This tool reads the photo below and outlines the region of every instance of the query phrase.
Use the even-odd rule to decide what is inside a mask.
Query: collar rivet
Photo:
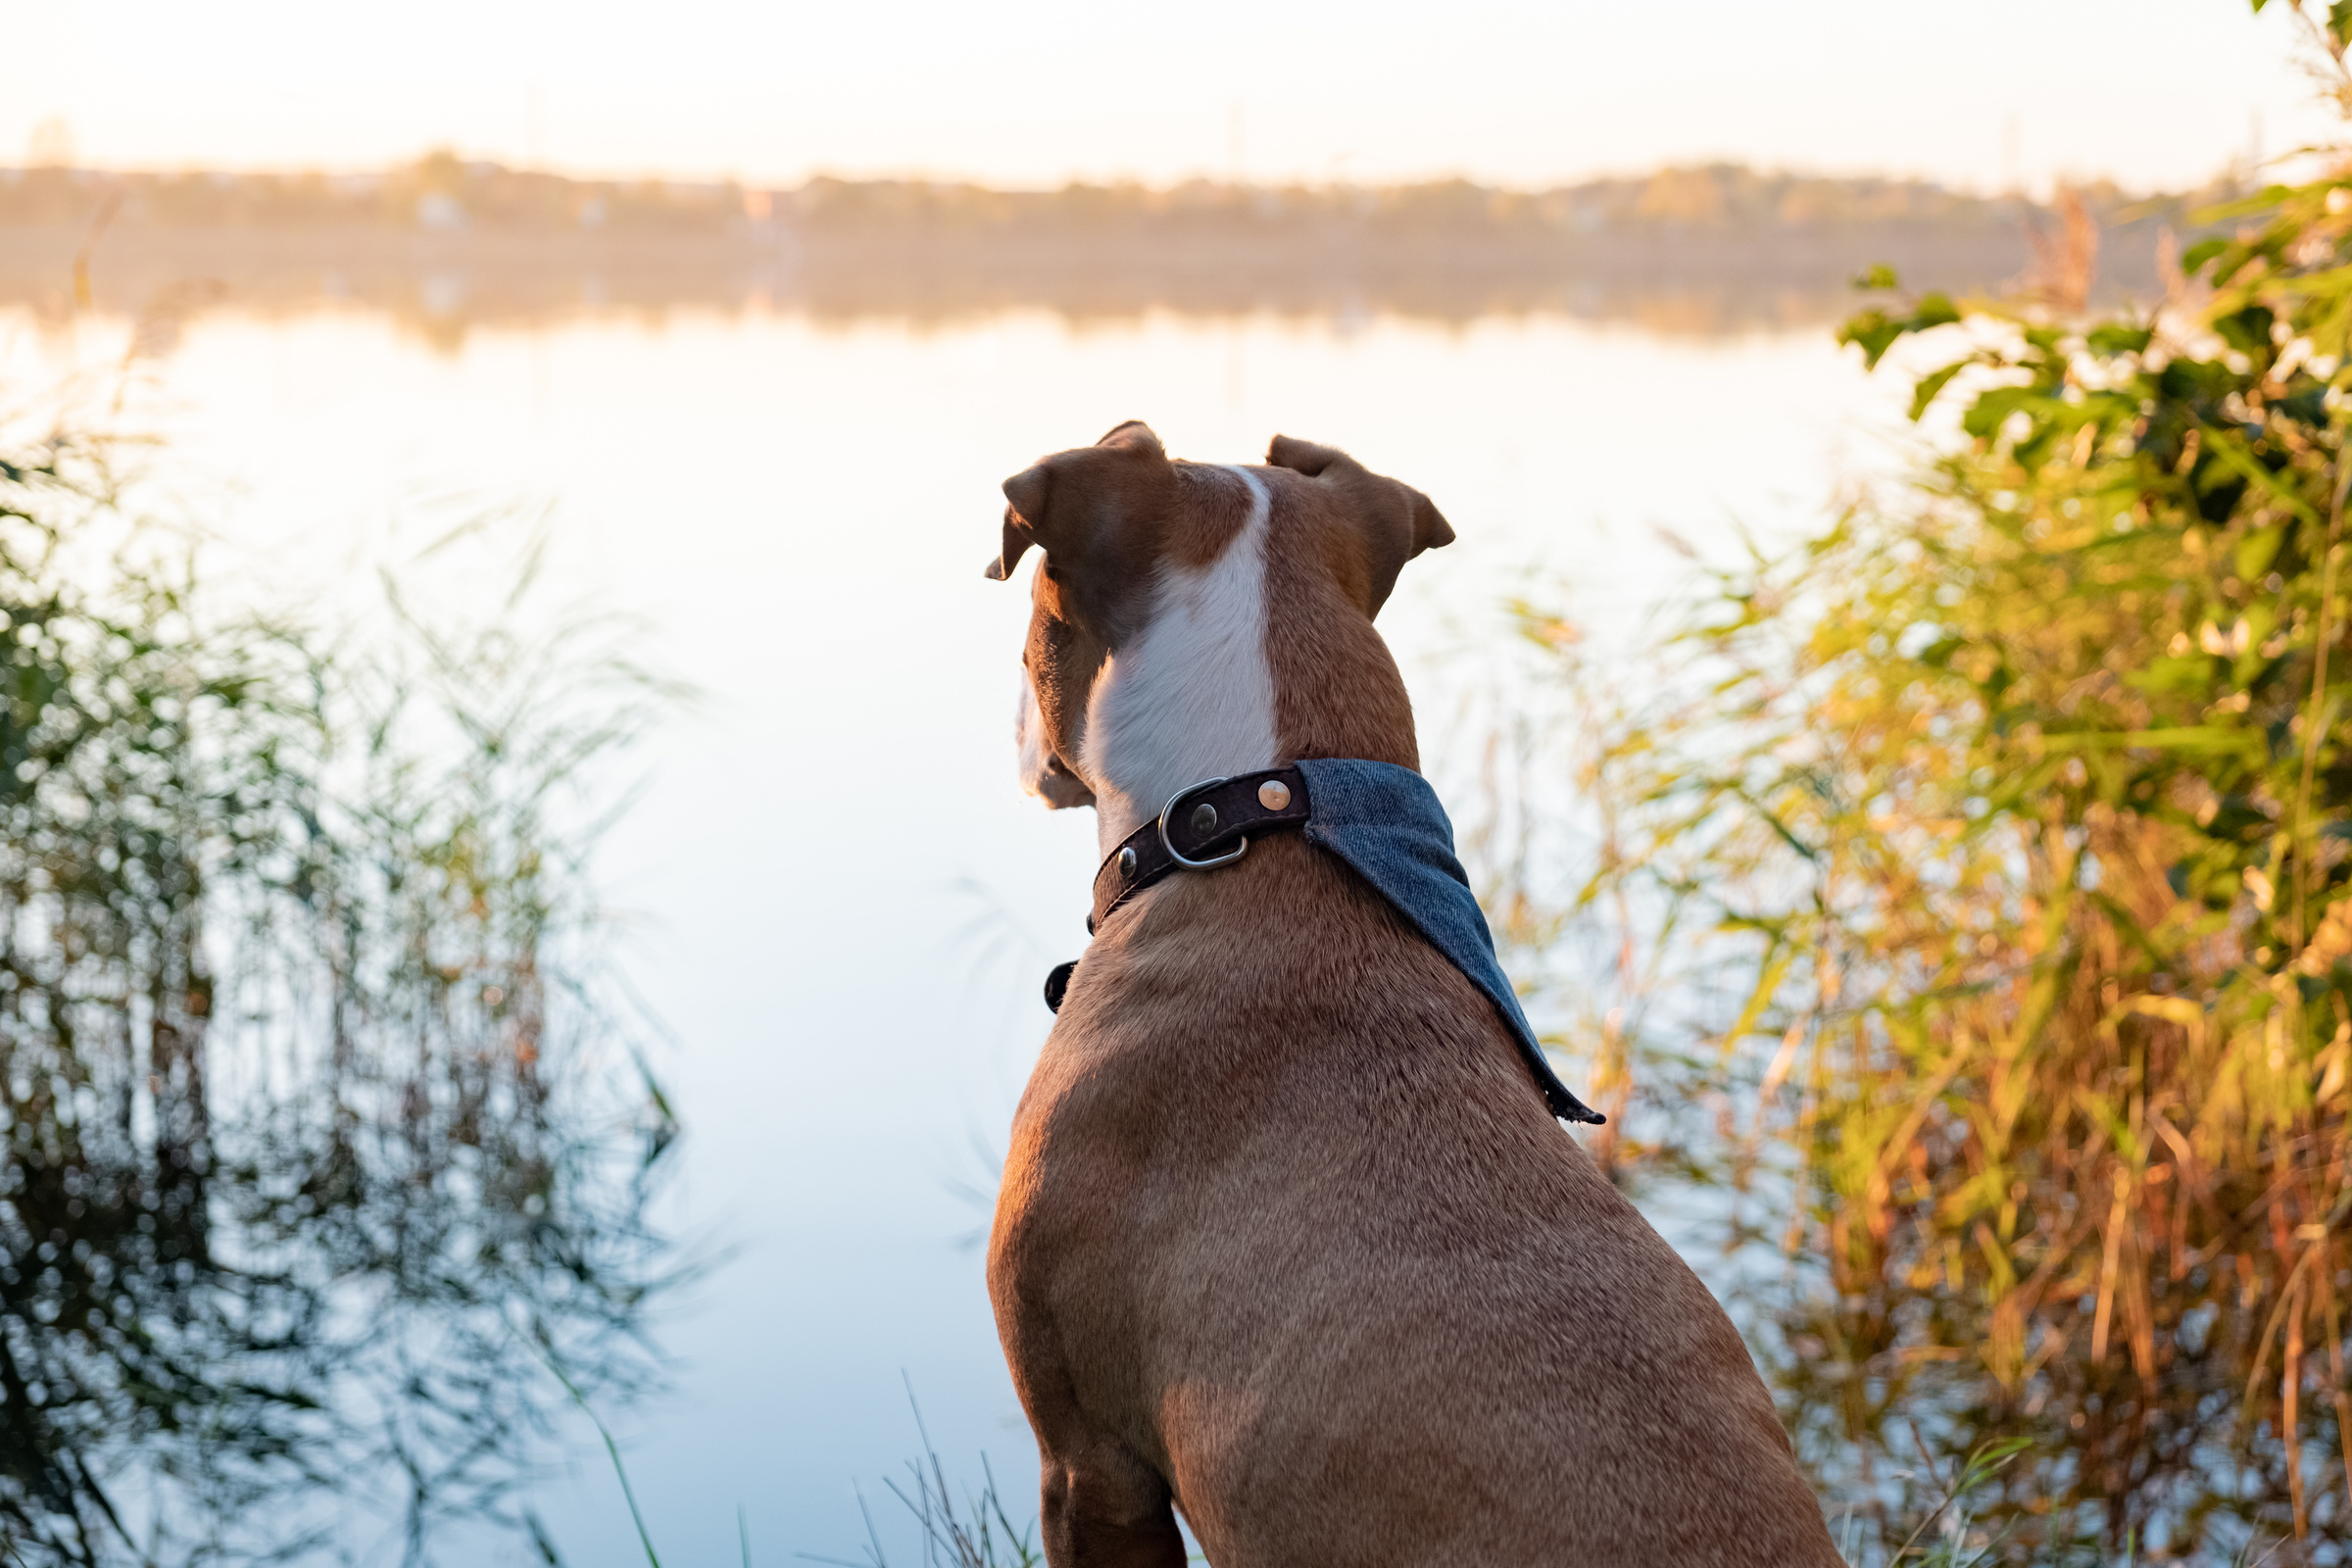
[[[1257,799],[1264,808],[1278,811],[1287,808],[1291,801],[1291,789],[1279,779],[1269,779],[1260,785],[1257,791]]]
[[[1132,877],[1136,872],[1138,857],[1133,847],[1125,847],[1120,850],[1118,858],[1118,868],[1122,877]]]

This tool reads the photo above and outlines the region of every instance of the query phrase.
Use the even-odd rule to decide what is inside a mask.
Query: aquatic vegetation
[[[450,625],[395,607],[377,625],[329,635],[224,608],[171,532],[128,514],[108,444],[65,432],[12,433],[0,447],[0,1536],[24,1564],[276,1559],[394,1530],[409,1560],[424,1560],[437,1520],[506,1516],[549,1415],[569,1397],[546,1362],[593,1395],[624,1396],[655,1373],[642,1316],[672,1264],[646,1209],[676,1125],[606,986],[583,858],[596,830],[596,769],[640,733],[664,699],[594,619],[549,624],[518,598],[485,625]]]

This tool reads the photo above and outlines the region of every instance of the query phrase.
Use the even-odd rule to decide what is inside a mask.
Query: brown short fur
[[[1701,1283],[1549,1115],[1492,1005],[1370,887],[1294,834],[1265,841],[1231,868],[1164,881],[1107,919],[1080,965],[1017,1113],[991,1244],[988,1277],[1004,1345],[1042,1451],[1045,1549],[1054,1568],[1183,1563],[1176,1506],[1218,1568],[1429,1564],[1834,1565],[1839,1561],[1742,1342]],[[1279,440],[1260,477],[1274,493],[1265,588],[1282,760],[1348,756],[1416,764],[1409,703],[1371,618],[1408,556],[1452,536],[1427,498],[1323,448]],[[1003,574],[1028,543],[1048,550],[1027,656],[1056,751],[1075,781],[1071,728],[1093,669],[1142,612],[1157,562],[1214,552],[1216,528],[1184,516],[1157,441],[1133,424],[1012,479]]]

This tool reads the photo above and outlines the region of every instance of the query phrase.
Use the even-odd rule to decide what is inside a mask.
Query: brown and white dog
[[[1703,1285],[1552,1119],[1494,1006],[1348,866],[1292,833],[1269,837],[1230,868],[1163,880],[1106,918],[1077,970],[1017,1113],[992,1236],[988,1279],[1003,1342],[1042,1453],[1044,1544],[1054,1568],[1184,1563],[1178,1508],[1217,1568],[1421,1564],[1836,1565],[1839,1560],[1744,1346]],[[1305,759],[1348,758],[1418,766],[1408,695],[1373,619],[1407,559],[1453,536],[1429,498],[1328,448],[1277,437],[1265,467],[1177,464],[1134,421],[1011,477],[998,578],[1039,545],[1019,735],[1026,783],[1054,806],[1095,805],[1106,854],[1184,785]]]

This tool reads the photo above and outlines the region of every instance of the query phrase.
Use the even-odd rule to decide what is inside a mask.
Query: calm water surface
[[[591,321],[537,333],[473,330],[453,349],[362,314],[201,318],[140,375],[131,416],[172,438],[183,490],[225,517],[214,566],[259,596],[334,602],[367,563],[422,545],[467,507],[546,503],[554,587],[644,619],[648,661],[704,692],[644,759],[644,791],[602,858],[635,982],[675,1040],[661,1065],[689,1130],[670,1221],[723,1260],[663,1320],[674,1395],[615,1420],[656,1542],[670,1564],[735,1562],[740,1505],[758,1563],[859,1554],[861,1488],[898,1558],[916,1556],[880,1484],[917,1450],[907,1382],[952,1471],[977,1481],[982,1452],[1025,1518],[1035,1458],[995,1345],[978,1243],[1009,1110],[1050,1019],[1035,992],[1049,963],[1079,952],[1095,847],[1092,812],[1048,813],[1013,787],[1009,724],[1027,588],[987,583],[1004,475],[1131,416],[1151,421],[1176,456],[1254,462],[1277,431],[1334,443],[1434,496],[1461,542],[1410,565],[1382,620],[1416,696],[1429,770],[1447,795],[1469,789],[1476,763],[1455,715],[1480,698],[1480,649],[1505,633],[1504,599],[1546,577],[1594,637],[1620,637],[1691,568],[1653,529],[1722,559],[1743,525],[1769,537],[1812,517],[1843,477],[1882,461],[1886,397],[1823,331],[1709,340],[1526,318],[1466,326],[1158,318],[1085,327],[1040,313],[921,330],[760,315]],[[574,1564],[642,1562],[620,1494],[582,1421],[565,1470],[533,1499]],[[17,391],[122,360],[130,324],[99,317],[66,327],[0,313],[0,368]],[[525,1561],[504,1541],[476,1560]]]

